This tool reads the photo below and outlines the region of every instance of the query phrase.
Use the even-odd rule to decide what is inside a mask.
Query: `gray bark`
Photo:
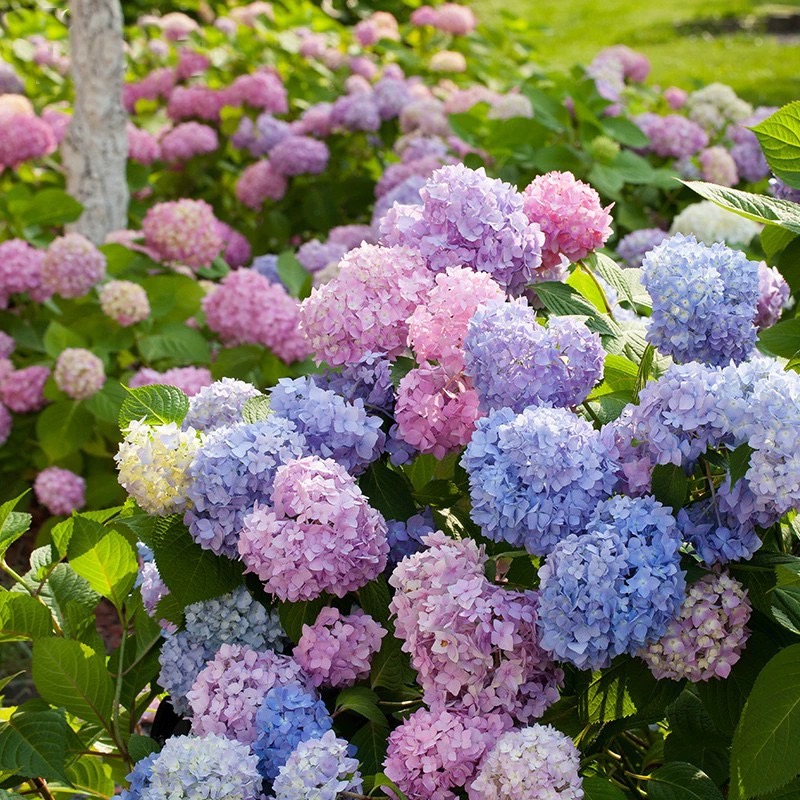
[[[126,175],[127,149],[126,116],[121,99],[124,74],[124,48],[120,0],[71,0],[70,34],[71,70],[75,93],[74,114],[62,146],[62,158],[67,178],[67,191],[84,205],[84,214],[69,228],[81,233],[97,244],[102,243],[109,231],[127,228],[127,211],[129,196]]]

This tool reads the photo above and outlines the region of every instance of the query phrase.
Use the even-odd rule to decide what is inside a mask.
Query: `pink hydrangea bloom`
[[[235,188],[236,198],[250,209],[258,209],[266,199],[279,200],[285,195],[287,188],[286,178],[274,169],[271,163],[267,160],[260,160],[248,166],[241,174]]]
[[[524,210],[529,220],[538,224],[546,236],[542,254],[543,264],[547,267],[554,267],[564,258],[570,262],[575,262],[603,245],[612,233],[610,210],[613,204],[603,208],[598,194],[591,186],[577,179],[569,172],[557,172],[553,171],[537,177],[525,190]]]
[[[735,161],[729,152],[721,144],[704,149],[699,153],[698,158],[703,179],[709,182],[728,187],[734,186],[740,181]]]
[[[790,287],[776,267],[769,268],[765,262],[761,261],[758,268],[759,286],[759,295],[756,318],[754,324],[760,330],[776,323],[780,318],[783,309],[789,301],[790,293]]]
[[[671,110],[677,110],[683,107],[686,103],[688,99],[688,93],[684,90],[678,87],[673,86],[664,90],[663,96]]]
[[[370,352],[381,352],[392,358],[404,352],[408,335],[407,319],[427,295],[433,285],[433,276],[420,255],[407,247],[384,247],[364,244],[346,254],[340,263],[341,269],[337,277],[323,286],[316,288],[300,306],[301,328],[318,361],[336,365],[354,362]]]
[[[198,675],[187,697],[193,713],[192,732],[197,735],[218,734],[251,745],[259,735],[254,722],[265,693],[274,687],[296,682],[308,686],[308,680],[297,663],[292,658],[269,651],[259,652],[244,646],[223,644],[214,657]]]
[[[13,423],[11,415],[6,407],[0,403],[0,446],[2,446],[8,439],[10,435]]]
[[[176,69],[176,73],[178,80],[183,80],[203,73],[210,65],[210,60],[207,56],[196,51],[188,47],[181,47],[178,52],[178,63]]]
[[[72,119],[72,114],[60,108],[50,106],[42,110],[41,118],[51,129],[56,145],[59,147],[65,137],[70,123]]]
[[[690,586],[676,619],[672,621],[663,637],[647,647],[641,655],[657,679],[688,680],[692,682],[706,681],[715,678],[727,678],[733,665],[737,663],[749,635],[747,625],[752,609],[744,589],[739,582],[725,573],[717,575],[709,574]]]
[[[418,306],[408,320],[408,344],[413,348],[419,365],[426,361],[436,361],[452,372],[460,372],[464,366],[463,341],[468,329],[468,324],[479,305],[492,301],[502,302],[505,298],[505,292],[489,274],[460,267],[448,267],[446,271],[436,275],[434,288],[427,294],[426,302]]]
[[[85,506],[85,495],[86,483],[82,477],[69,470],[51,466],[39,472],[34,482],[33,488],[38,502],[47,508],[50,514],[67,516]]]
[[[161,156],[161,149],[157,140],[153,135],[129,122],[127,126],[128,148],[128,157],[132,160],[145,165],[150,165]]]
[[[273,147],[270,152],[270,161],[272,168],[280,174],[286,176],[291,176],[303,174],[319,174],[325,170],[330,156],[330,151],[325,143],[307,136],[299,136],[294,134],[284,138]]]
[[[84,236],[78,233],[69,233],[50,242],[42,264],[42,284],[44,289],[65,298],[73,298],[83,296],[106,275],[106,259],[102,252]]]
[[[222,221],[217,221],[217,229],[223,241],[224,245],[223,257],[227,264],[233,269],[237,269],[249,263],[252,258],[252,251],[249,242],[245,236]]]
[[[480,398],[468,379],[460,373],[451,374],[441,365],[434,366],[426,362],[405,374],[398,387],[395,414],[398,437],[420,452],[429,453],[440,459],[464,446],[469,442],[475,427],[475,421],[483,415],[479,408]]]
[[[210,266],[213,261],[220,253],[223,247],[223,241],[218,232],[216,218],[210,205],[202,200],[183,199],[178,201],[164,202],[156,204],[149,209],[142,222],[142,228],[147,246],[157,252],[164,262],[176,262],[197,269]]]
[[[504,721],[496,716],[473,717],[443,709],[429,710],[422,708],[407,718],[389,736],[384,772],[412,800],[454,800],[457,796],[453,790],[457,788],[469,788],[476,774],[479,763],[505,729]]]
[[[81,400],[90,397],[102,389],[106,379],[103,361],[89,350],[82,348],[67,348],[60,353],[56,361],[54,372],[55,382],[59,389],[73,399]]]
[[[18,293],[28,292],[33,299],[43,299],[46,294],[42,288],[42,269],[45,256],[44,252],[33,247],[23,240],[19,239],[11,239],[0,243],[0,308],[7,307],[9,296]]]
[[[325,607],[319,613],[313,625],[303,625],[300,639],[292,655],[304,671],[309,675],[314,686],[323,685],[337,687],[351,686],[369,675],[371,658],[380,648],[382,638],[388,633],[375,620],[360,609],[355,609],[350,615],[343,615],[335,607]]]
[[[462,710],[472,715],[503,715],[524,723],[539,717],[558,699],[563,674],[540,647],[537,626],[538,592],[510,592],[490,583],[484,575],[484,553],[472,539],[452,540],[439,531],[422,538],[427,549],[401,560],[388,581],[396,590],[389,608],[396,617],[395,630],[405,652],[409,653],[427,704],[432,708],[445,706],[452,710]]]
[[[160,142],[161,155],[162,159],[168,162],[174,162],[187,161],[195,156],[207,154],[215,151],[220,146],[216,131],[207,125],[192,121],[179,124],[162,136]]]
[[[455,3],[445,3],[435,8],[435,19],[432,23],[435,28],[452,35],[467,35],[475,29],[477,21],[473,12],[469,7]]]
[[[311,456],[290,461],[277,469],[272,495],[272,505],[258,505],[245,519],[238,546],[247,571],[255,573],[265,584],[265,589],[281,599],[293,602],[312,599],[327,591],[341,598],[349,591],[358,589],[379,575],[386,566],[388,553],[387,530],[384,518],[369,505],[354,479],[343,467],[333,460]]]
[[[297,300],[289,296],[284,287],[273,282],[253,270],[245,269],[229,273],[210,295],[204,297],[203,306],[208,327],[220,336],[225,345],[253,343],[266,346],[287,363],[303,359],[308,355],[309,349],[299,330],[300,308]]]
[[[44,386],[50,373],[49,368],[42,366],[31,366],[21,369],[12,371],[4,379],[0,385],[0,401],[12,411],[19,413],[27,413],[41,409],[47,402],[43,394]]]
[[[55,150],[56,142],[52,129],[47,123],[32,113],[15,113],[10,115],[0,114],[0,174],[5,167],[16,168],[23,162],[50,154]]]
[[[434,26],[437,19],[437,14],[436,9],[428,5],[423,5],[412,12],[410,19],[411,24],[418,26]]]
[[[103,285],[98,291],[101,308],[104,314],[118,323],[121,327],[127,327],[142,321],[150,315],[150,307],[147,293],[143,287],[131,281],[113,280]]]
[[[222,107],[227,104],[228,97],[226,90],[215,90],[205,86],[195,86],[185,87],[179,86],[173,90],[170,96],[167,111],[168,117],[174,121],[180,121],[185,119],[198,118],[210,122],[218,122]]]
[[[8,357],[14,352],[15,346],[15,342],[12,336],[4,331],[0,330],[0,362],[8,362]],[[2,374],[3,376],[2,368],[0,368],[0,383],[2,380]]]
[[[311,106],[301,115],[300,119],[293,123],[292,130],[298,135],[311,135],[319,137],[327,137],[333,129],[333,123],[331,119],[334,104],[323,102]]]
[[[123,104],[128,113],[134,113],[136,104],[140,99],[153,100],[160,98],[168,98],[172,92],[176,82],[176,74],[174,69],[165,67],[154,70],[138,82],[126,83],[123,87]]]
[[[400,37],[398,22],[392,13],[381,11],[375,11],[366,19],[358,23],[354,29],[354,36],[357,42],[363,46],[370,46],[383,39],[399,41]]]
[[[133,375],[128,383],[130,388],[137,388],[143,386],[160,384],[175,386],[190,398],[214,382],[210,371],[206,368],[190,366],[170,369],[162,373],[150,368],[143,368]]]
[[[265,71],[258,72],[237,77],[227,91],[227,104],[236,106],[245,104],[275,114],[284,114],[288,112],[288,104],[287,93],[279,76],[273,72]]]

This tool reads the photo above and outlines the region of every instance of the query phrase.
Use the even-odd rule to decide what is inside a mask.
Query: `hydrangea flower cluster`
[[[680,570],[680,536],[674,517],[652,497],[634,498],[618,496],[599,504],[588,522],[585,534],[571,534],[557,544],[539,571],[541,590],[538,623],[541,634],[541,647],[555,657],[583,669],[600,669],[608,666],[614,657],[623,653],[634,654],[643,647],[663,635],[683,600],[685,589],[684,572]]]
[[[182,430],[175,422],[153,426],[140,421],[132,421],[126,429],[124,438],[114,458],[117,465],[119,482],[147,514],[163,515],[183,511],[189,501],[188,492],[191,480],[188,470],[200,445],[195,429]]]
[[[123,327],[128,327],[149,318],[151,310],[147,294],[144,288],[134,282],[123,280],[115,280],[105,283],[98,291],[100,304],[103,313]]]
[[[530,406],[518,415],[510,408],[499,409],[476,423],[476,429],[461,461],[468,474],[472,504],[471,517],[485,536],[496,541],[504,540],[515,546],[523,546],[533,554],[546,554],[568,534],[581,532],[598,502],[611,494],[615,484],[613,455],[589,423],[564,409]]]
[[[322,736],[299,743],[279,772],[273,783],[274,800],[337,800],[342,792],[360,793],[363,787],[358,760],[351,755],[355,749],[344,740],[337,737],[333,731],[327,731]]]
[[[358,608],[344,616],[337,608],[325,607],[319,613],[313,625],[303,625],[302,634],[292,655],[305,673],[309,675],[313,686],[349,687],[369,675],[371,659],[380,648],[382,638],[388,633],[374,619]]]
[[[22,239],[10,239],[0,243],[0,308],[6,308],[12,295],[28,292],[31,299],[43,301],[49,293],[42,287],[42,272],[45,253],[33,247]]]
[[[408,319],[432,288],[433,278],[419,254],[407,247],[383,247],[365,244],[342,257],[340,273],[330,282],[313,290],[311,296],[300,305],[300,326],[316,358],[335,366],[354,362],[370,352],[381,352],[391,359],[405,350],[408,333]]]
[[[432,513],[428,507],[422,513],[413,515],[405,521],[393,520],[387,520],[387,536],[390,549],[389,560],[391,564],[395,565],[404,558],[417,552],[424,548],[423,537],[434,532],[434,523]]]
[[[210,205],[202,200],[183,199],[178,201],[157,203],[148,210],[142,222],[142,229],[147,247],[155,251],[164,262],[183,264],[195,270],[209,266],[220,253],[223,247],[223,242],[216,225],[217,220]]]
[[[692,682],[705,681],[716,678],[727,678],[733,665],[737,664],[749,635],[747,625],[752,611],[746,592],[739,582],[725,573],[707,575],[690,586],[677,615],[660,639],[652,643],[640,654],[656,678],[678,680],[685,678]]]
[[[636,116],[633,121],[640,127],[650,141],[648,149],[659,156],[667,158],[681,158],[693,155],[708,145],[709,141],[708,135],[701,125],[681,115],[673,114],[663,116],[649,112]]]
[[[218,428],[230,426],[242,422],[242,414],[247,400],[261,395],[258,389],[251,384],[229,378],[224,378],[201,389],[190,398],[188,412],[182,423],[184,429],[191,427],[202,433],[207,433]]]
[[[43,366],[32,366],[14,370],[9,363],[9,368],[0,380],[0,401],[10,410],[17,413],[28,413],[41,409],[47,402],[44,396],[44,386],[50,374],[50,370]]]
[[[385,442],[385,435],[381,429],[381,417],[366,413],[363,400],[356,398],[352,403],[331,390],[318,387],[313,377],[302,377],[297,379],[281,378],[270,394],[270,406],[274,413],[292,421],[298,430],[305,438],[308,451],[323,458],[331,458],[343,465],[352,474],[363,472],[369,464],[381,455]]]
[[[721,208],[711,201],[701,201],[689,205],[674,217],[670,230],[672,234],[694,235],[698,242],[709,245],[721,242],[733,247],[743,247],[749,244],[763,227],[757,223]]]
[[[217,554],[232,556],[237,552],[237,542],[246,517],[257,503],[269,501],[273,480],[280,465],[306,454],[306,441],[289,420],[272,415],[266,420],[254,423],[242,423],[213,430],[203,438],[186,470],[185,480],[187,496],[193,506],[186,511],[184,519],[193,538],[202,546]]]
[[[697,158],[701,171],[702,179],[720,185],[730,187],[736,185],[739,181],[736,163],[731,154],[721,144],[704,149],[700,152]]]
[[[223,736],[210,734],[203,736],[178,736],[169,738],[160,752],[149,756],[139,762],[128,777],[132,787],[120,795],[121,800],[194,800],[199,797],[215,800],[259,800],[261,796],[261,778],[257,769],[258,759],[246,745]]]
[[[248,166],[241,174],[236,185],[236,198],[250,209],[259,209],[266,199],[281,200],[287,191],[287,179],[275,169],[269,160],[260,160]]]
[[[53,240],[48,247],[41,266],[42,284],[46,292],[66,298],[80,297],[88,293],[91,288],[102,280],[106,272],[106,258],[88,239],[78,233],[69,233]]]
[[[431,710],[419,709],[406,719],[389,735],[387,754],[384,764],[385,773],[412,800],[454,800],[457,796],[453,790],[470,786],[479,762],[505,727],[497,716],[475,717],[442,709]]]
[[[386,414],[391,414],[395,403],[394,389],[391,378],[391,363],[381,353],[368,353],[353,363],[344,365],[339,373],[329,369],[313,378],[317,385],[334,391],[352,403],[359,399],[363,401],[365,408]]]
[[[569,172],[557,172],[553,171],[537,177],[524,191],[524,210],[529,220],[539,225],[545,237],[542,253],[542,266],[547,269],[556,269],[565,262],[576,262],[603,245],[612,233],[610,211],[613,204],[603,208],[598,194],[591,186],[577,179]]]
[[[541,716],[547,707],[557,700],[563,673],[551,663],[540,647],[536,629],[538,596],[533,592],[510,592],[490,584],[483,573],[484,555],[472,540],[455,541],[438,532],[422,538],[427,548],[401,561],[388,580],[396,590],[389,609],[395,614],[397,635],[403,640],[402,649],[409,653],[427,704],[432,708],[447,707],[480,716],[500,716],[525,721]]]
[[[187,161],[196,156],[214,152],[220,146],[216,131],[208,125],[196,122],[185,122],[177,125],[162,136],[159,143],[161,158],[168,162],[180,162]]]
[[[790,294],[790,287],[776,267],[769,268],[765,262],[761,261],[758,266],[759,294],[755,324],[758,330],[770,327],[778,321],[789,300]]]
[[[277,685],[268,690],[256,714],[256,725],[258,737],[252,746],[254,752],[259,758],[258,771],[267,781],[273,781],[292,753],[301,742],[319,738],[332,728],[332,720],[324,703],[300,684],[289,683],[284,685]]]
[[[627,267],[634,268],[640,268],[644,257],[647,253],[665,240],[669,238],[670,234],[658,228],[646,228],[634,231],[628,234],[619,241],[616,248],[619,256],[624,260]]]
[[[382,220],[380,228],[382,243],[389,245],[401,245],[417,250],[434,272],[441,272],[452,266],[463,266],[489,273],[504,289],[519,294],[529,282],[563,278],[561,266],[554,270],[542,266],[543,233],[538,225],[529,221],[524,212],[524,198],[514,187],[499,180],[488,178],[483,169],[472,170],[462,165],[452,165],[436,170],[419,192],[423,202],[421,206],[394,206]]]
[[[53,376],[58,388],[71,398],[79,400],[87,399],[102,389],[106,379],[103,361],[89,350],[82,348],[67,348],[60,353],[56,361]]]
[[[549,725],[535,725],[504,733],[497,741],[481,764],[478,774],[472,785],[472,791],[483,800],[516,800],[523,797],[539,799],[557,797],[561,800],[580,800],[583,796],[582,781],[579,775],[580,754],[570,738]]]
[[[38,473],[34,482],[33,488],[38,502],[47,508],[50,514],[68,516],[85,505],[86,482],[81,476],[67,469],[51,466]]]
[[[545,326],[539,324],[534,310],[523,300],[510,303],[490,303],[478,309],[469,322],[464,345],[466,372],[472,379],[485,411],[508,407],[520,414],[528,406],[535,404],[569,407],[579,405],[602,376],[604,351],[598,334],[592,332],[578,319],[552,317]]]
[[[175,367],[162,373],[150,368],[143,368],[137,371],[128,381],[128,387],[133,388],[157,384],[174,386],[179,389],[190,398],[197,394],[204,388],[211,385],[213,380],[210,370],[204,367]]]
[[[289,135],[276,144],[270,151],[270,163],[272,167],[278,174],[286,177],[304,174],[318,174],[324,171],[327,165],[330,155],[329,149],[325,143],[307,136]]]
[[[275,686],[299,683],[306,686],[307,679],[297,663],[289,657],[269,651],[259,652],[245,646],[222,644],[214,657],[198,675],[187,696],[192,712],[192,732],[198,735],[218,734],[250,745],[258,739],[258,729],[255,722],[256,714],[267,691]]]
[[[653,299],[653,311],[647,331],[647,340],[677,361],[684,362],[696,360],[718,365],[746,359],[755,348],[756,330],[754,323],[759,295],[758,280],[758,264],[748,260],[745,254],[719,243],[709,246],[697,242],[696,237],[677,234],[648,253],[643,260],[642,281]]]
[[[310,456],[289,461],[276,470],[270,505],[258,504],[244,520],[238,548],[247,571],[255,573],[265,584],[265,589],[281,599],[293,602],[312,599],[325,592],[341,597],[373,580],[386,566],[388,551],[385,520],[369,505],[352,477],[333,460]]]

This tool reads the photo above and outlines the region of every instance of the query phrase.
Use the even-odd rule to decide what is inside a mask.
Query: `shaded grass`
[[[476,0],[472,3],[482,20],[500,22],[504,13],[523,18],[535,32],[534,39],[536,50],[530,58],[546,68],[567,69],[577,63],[587,64],[601,48],[620,42],[646,54],[653,64],[650,83],[666,86],[674,84],[689,89],[715,81],[731,84],[741,96],[755,103],[781,104],[800,97],[800,34],[789,37],[779,37],[758,32],[759,21],[766,14],[782,10],[800,10],[800,5],[776,7],[753,0],[683,0],[677,3],[628,0],[516,0],[511,4],[498,0]],[[732,18],[745,22],[749,19],[755,23],[755,31],[720,32],[720,22]]]

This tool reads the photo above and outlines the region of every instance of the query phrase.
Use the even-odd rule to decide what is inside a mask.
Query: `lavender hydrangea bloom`
[[[242,413],[247,400],[260,395],[260,391],[250,384],[230,378],[224,378],[202,389],[189,399],[189,410],[182,424],[184,430],[190,427],[205,434],[212,430],[242,422]]]
[[[381,429],[381,418],[366,412],[363,401],[357,398],[352,404],[333,391],[321,388],[316,385],[314,378],[308,376],[295,379],[282,378],[271,391],[270,400],[272,412],[291,421],[305,438],[307,448],[311,453],[336,460],[354,474],[360,473],[384,451],[385,435]]]
[[[397,118],[402,110],[412,99],[407,83],[403,80],[387,77],[383,77],[373,85],[373,100],[382,120]]]
[[[350,131],[376,132],[381,126],[381,116],[379,108],[374,99],[372,93],[361,92],[341,96],[335,102],[331,111],[330,120],[334,128],[340,128]]]
[[[648,112],[637,116],[633,120],[643,131],[650,141],[648,149],[660,156],[678,158],[692,155],[708,145],[708,136],[706,132],[699,124],[682,116],[674,114],[663,116]]]
[[[653,299],[653,311],[647,334],[648,341],[679,362],[698,361],[719,365],[745,360],[755,349],[756,333],[754,322],[759,294],[757,262],[749,261],[746,255],[719,243],[709,246],[698,243],[695,237],[676,234],[648,253],[643,260],[643,283]]]
[[[367,353],[354,363],[344,365],[340,372],[329,370],[313,378],[318,386],[324,389],[331,390],[344,397],[348,402],[353,403],[358,399],[362,400],[366,408],[391,415],[395,402],[395,393],[391,378],[391,362],[381,353]]]
[[[472,170],[460,164],[443,167],[435,171],[420,191],[423,207],[394,206],[381,222],[382,241],[389,245],[406,245],[419,251],[434,271],[439,272],[451,266],[465,266],[489,273],[503,286],[512,292],[519,292],[531,281],[561,278],[541,269],[544,236],[538,225],[529,221],[523,210],[524,198],[514,187],[500,180],[487,178],[484,169]]]
[[[332,720],[324,703],[300,684],[291,683],[283,686],[275,686],[267,692],[256,716],[257,739],[253,744],[253,751],[259,758],[258,768],[261,775],[269,781],[273,781],[282,767],[300,742],[319,738],[332,727]]]
[[[399,184],[388,191],[376,200],[373,210],[372,223],[375,228],[379,228],[381,221],[386,214],[396,203],[400,205],[422,205],[420,191],[426,183],[426,178],[419,175],[411,175]]]
[[[282,284],[278,269],[278,256],[274,254],[264,254],[254,258],[250,268],[254,270],[274,283],[278,284]]]
[[[558,543],[540,570],[541,592],[538,622],[541,635],[541,646],[556,658],[573,664],[580,669],[600,669],[609,666],[613,658],[623,653],[634,654],[647,644],[659,638],[677,613],[685,593],[685,574],[680,569],[680,537],[675,520],[665,508],[651,497],[635,498],[617,496],[598,505],[583,535],[570,535]]]
[[[483,534],[494,541],[504,540],[537,555],[547,554],[567,534],[580,532],[599,501],[609,496],[614,486],[613,463],[597,432],[589,423],[566,410],[531,406],[519,414],[508,408],[503,408],[477,421],[475,431],[461,461],[469,476],[473,521],[480,526]]]
[[[320,271],[333,262],[338,262],[348,249],[344,244],[329,241],[324,243],[316,239],[312,239],[301,246],[296,253],[296,258],[305,269],[312,273]]]
[[[387,520],[387,537],[390,549],[389,560],[391,564],[396,564],[406,557],[420,551],[425,547],[423,537],[434,532],[435,525],[430,508],[425,508],[422,513],[413,515],[407,521]]]
[[[464,340],[465,371],[472,379],[484,411],[508,406],[519,414],[529,405],[575,406],[583,402],[602,375],[605,354],[598,334],[591,332],[581,320],[558,317],[550,318],[546,326],[538,324],[535,311],[524,300],[510,303],[492,302],[479,308],[469,321],[468,333]]]
[[[305,439],[292,422],[274,414],[266,421],[249,424],[243,423],[213,431],[205,437],[188,470],[190,484],[187,493],[193,505],[186,513],[184,519],[193,538],[202,546],[218,554],[233,556],[237,551],[237,537],[242,528],[244,516],[251,511],[256,502],[265,502],[269,499],[272,482],[277,468],[288,460],[305,455],[307,450]]]
[[[153,763],[159,754],[155,752],[138,761],[131,772],[126,777],[129,782],[129,788],[121,792],[119,796],[119,800],[141,800],[143,791],[147,788]]]
[[[158,680],[159,685],[169,694],[171,703],[176,712],[184,715],[190,713],[190,707],[186,697],[197,676],[216,652],[187,631],[180,631],[174,634],[166,633],[159,655],[160,670]]]
[[[800,189],[792,187],[783,182],[780,178],[774,177],[769,180],[769,189],[772,195],[778,199],[786,200],[791,202],[800,203]]]
[[[669,232],[656,228],[646,228],[634,231],[621,239],[617,245],[617,254],[624,260],[627,267],[634,268],[640,268],[644,257],[649,251],[669,238]]]

